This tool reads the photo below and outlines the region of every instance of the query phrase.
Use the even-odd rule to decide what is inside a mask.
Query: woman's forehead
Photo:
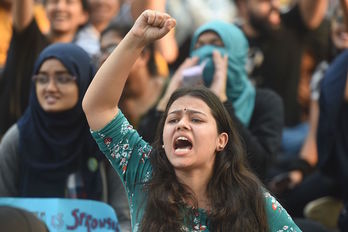
[[[190,111],[201,112],[206,114],[210,113],[210,109],[208,105],[201,99],[196,97],[190,96],[184,96],[175,100],[171,106],[170,107],[168,113],[170,113],[176,111]]]
[[[216,32],[211,30],[207,30],[207,31],[202,32],[199,36],[197,41],[202,40],[221,40],[221,38]]]
[[[44,60],[41,65],[39,71],[56,71],[54,70],[61,71],[68,71],[67,69],[59,59],[55,58],[50,58],[45,60]]]

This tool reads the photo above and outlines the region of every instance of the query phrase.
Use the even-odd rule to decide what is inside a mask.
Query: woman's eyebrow
[[[68,74],[70,73],[66,70],[57,70],[52,73],[56,74]],[[50,71],[42,70],[44,71],[39,71],[38,74],[48,74],[49,72]]]
[[[207,116],[206,115],[206,114],[200,111],[191,109],[183,109],[179,110],[175,110],[173,111],[168,113],[168,115],[175,114],[181,114],[185,112],[187,112],[189,114],[199,114]]]
[[[209,44],[213,45],[220,44],[216,46],[219,46],[223,47],[225,46],[223,41],[221,39],[215,38],[214,39],[207,41],[197,41],[195,45],[196,47],[198,46],[211,45]]]
[[[55,72],[55,73],[60,74],[68,74],[70,73],[66,70],[58,70],[56,71]]]

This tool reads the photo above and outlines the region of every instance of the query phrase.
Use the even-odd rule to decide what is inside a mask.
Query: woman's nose
[[[56,91],[58,88],[56,83],[54,79],[52,78],[51,77],[48,83],[47,82],[46,90],[49,91]]]
[[[56,8],[59,10],[64,9],[66,6],[66,0],[58,0],[56,3]]]
[[[190,129],[189,122],[188,124],[188,119],[187,119],[184,117],[178,122],[177,127],[176,129],[179,130],[186,130]]]

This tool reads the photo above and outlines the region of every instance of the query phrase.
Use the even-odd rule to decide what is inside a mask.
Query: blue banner
[[[54,198],[0,198],[0,205],[6,205],[24,209],[33,213],[40,219],[45,222],[50,231],[51,232],[61,232],[65,231],[82,232],[119,232],[120,230],[118,220],[115,212],[112,207],[102,202],[90,200]]]

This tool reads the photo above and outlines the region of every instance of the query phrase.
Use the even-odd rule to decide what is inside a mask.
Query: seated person
[[[348,137],[347,133],[348,129],[348,81],[347,76],[348,68],[348,50],[340,54],[332,63],[326,72],[320,86],[319,109],[319,119],[317,129],[317,143],[318,159],[317,170],[304,178],[302,182],[289,190],[279,194],[279,198],[291,213],[296,216],[302,216],[304,207],[311,201],[326,196],[331,196],[342,200],[345,205],[340,217],[339,222],[340,229],[344,232],[348,224],[347,210],[348,204],[348,190],[347,186],[348,176],[347,168],[348,162]]]
[[[95,69],[88,55],[82,48],[69,43],[65,44],[58,43],[45,48],[38,58],[35,64],[32,89],[27,110],[20,120],[7,131],[0,145],[0,196],[15,197],[50,197],[73,198],[83,198],[103,201],[108,203],[114,207],[121,223],[125,222],[129,224],[129,215],[128,206],[122,183],[114,173],[110,171],[109,164],[105,162],[90,134],[88,125],[81,106],[83,96],[95,73]]]
[[[344,9],[348,12],[348,8],[345,3],[341,2],[342,3],[337,2],[333,7],[333,11],[330,22],[330,37],[329,39],[331,48],[327,54],[328,58],[327,60],[321,62],[317,67],[312,77],[310,85],[311,89],[309,116],[309,131],[299,154],[299,157],[279,157],[274,166],[274,171],[275,175],[269,183],[270,188],[274,194],[280,194],[291,189],[301,182],[305,177],[313,172],[317,167],[318,158],[317,143],[317,131],[319,115],[320,84],[326,72],[330,66],[330,63],[342,52],[348,48],[348,40],[346,35],[348,31],[344,22]]]

